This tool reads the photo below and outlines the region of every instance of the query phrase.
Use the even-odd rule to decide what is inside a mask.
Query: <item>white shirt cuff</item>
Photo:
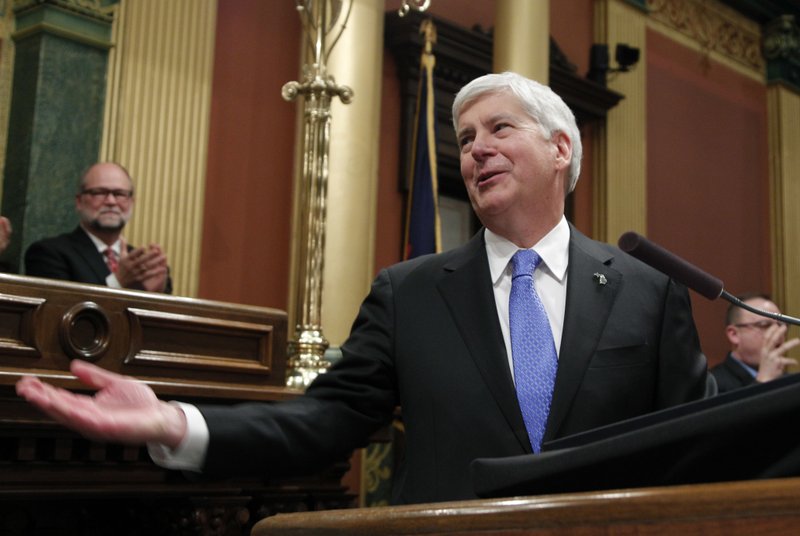
[[[181,442],[174,450],[160,443],[147,443],[148,452],[153,462],[162,467],[169,469],[199,472],[204,463],[209,441],[209,431],[205,420],[200,411],[194,405],[172,401],[170,403],[179,407],[184,413],[186,417],[187,429],[186,434]]]

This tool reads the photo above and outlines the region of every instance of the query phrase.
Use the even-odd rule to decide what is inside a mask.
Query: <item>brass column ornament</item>
[[[793,15],[782,15],[769,23],[764,27],[763,53],[767,61],[767,82],[781,81],[793,87],[794,91],[800,92],[800,23]]]
[[[354,93],[349,87],[337,85],[333,77],[326,71],[329,55],[345,28],[354,0],[295,0],[307,42],[308,63],[303,66],[303,82],[290,81],[282,87],[282,97],[288,101],[303,95],[303,156],[299,208],[299,249],[297,258],[298,270],[296,303],[297,313],[295,336],[289,343],[289,369],[286,382],[288,387],[301,388],[307,387],[317,375],[324,372],[330,364],[323,358],[329,344],[323,334],[321,320],[328,164],[330,140],[330,106],[333,97],[339,97],[345,105],[351,102]]]
[[[398,15],[403,18],[408,12],[412,10],[420,12],[424,12],[428,8],[430,4],[430,0],[403,0],[402,4],[398,10]]]

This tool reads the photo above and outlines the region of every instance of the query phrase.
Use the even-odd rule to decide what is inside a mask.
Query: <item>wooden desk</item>
[[[15,394],[14,383],[25,374],[34,374],[53,384],[76,390],[82,387],[68,371],[70,359],[86,359],[112,371],[135,376],[147,383],[164,399],[227,404],[249,400],[274,401],[295,397],[299,393],[285,388],[287,319],[284,311],[35,278],[0,274],[0,534],[246,534],[254,521],[274,513],[351,506],[353,499],[340,484],[346,462],[312,478],[271,480],[256,478],[208,482],[197,480],[154,466],[144,448],[90,442],[51,422]]]
[[[798,534],[800,530],[800,478],[635,489],[417,505],[304,513],[282,514],[259,521],[251,532],[253,536],[358,535],[491,535],[618,534],[630,535],[669,534],[713,536],[768,534]]]

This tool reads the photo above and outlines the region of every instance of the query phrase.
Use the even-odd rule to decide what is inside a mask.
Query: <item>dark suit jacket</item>
[[[476,458],[515,456],[532,452],[517,401],[496,310],[482,231],[463,247],[437,255],[418,258],[381,271],[364,301],[349,338],[342,347],[343,358],[309,387],[306,396],[279,405],[247,404],[236,409],[200,406],[209,426],[210,438],[204,472],[212,474],[242,473],[272,475],[320,469],[337,457],[344,459],[353,447],[363,445],[370,434],[390,420],[395,405],[401,405],[406,434],[405,460],[393,480],[395,504],[475,498],[468,466]],[[703,397],[706,391],[706,359],[701,353],[686,288],[613,247],[590,240],[571,228],[565,319],[555,388],[545,441]],[[593,274],[605,274],[608,284],[600,285]]]
[[[71,232],[38,241],[30,245],[25,254],[25,271],[26,275],[101,285],[106,285],[106,277],[111,273],[102,255],[84,230],[79,225]],[[170,294],[172,290],[171,280],[168,276],[165,292]],[[129,251],[135,248],[129,245]]]
[[[729,352],[725,360],[710,370],[716,381],[719,393],[725,392],[751,385],[756,384],[756,379],[737,362]]]

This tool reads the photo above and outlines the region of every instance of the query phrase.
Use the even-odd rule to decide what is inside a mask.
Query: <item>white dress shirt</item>
[[[534,272],[534,281],[536,289],[546,311],[552,332],[557,353],[559,354],[564,321],[566,300],[568,255],[570,232],[566,219],[562,216],[560,222],[532,248],[543,260]],[[514,371],[511,348],[509,321],[509,298],[511,289],[513,269],[511,262],[512,257],[520,248],[511,242],[487,229],[484,235],[498,316],[506,348],[510,368],[513,377]]]

